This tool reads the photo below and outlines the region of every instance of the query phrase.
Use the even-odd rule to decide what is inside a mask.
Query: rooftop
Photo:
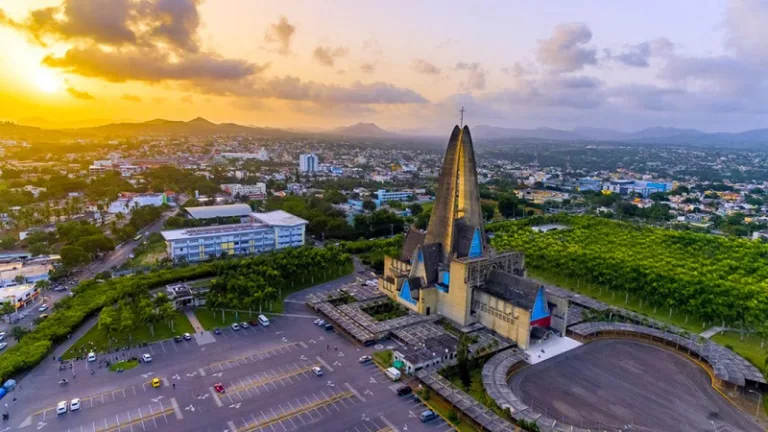
[[[193,218],[198,219],[210,219],[218,217],[234,217],[239,216],[243,217],[251,215],[252,210],[248,204],[232,204],[230,205],[211,206],[201,207],[188,207],[184,210]]]
[[[252,231],[259,231],[269,227],[265,224],[251,223],[247,223],[243,224],[235,224],[212,226],[208,227],[190,228],[164,231],[160,232],[167,241],[188,238],[194,238],[204,236],[215,236],[229,234],[242,233]]]
[[[276,210],[268,213],[251,213],[252,217],[259,220],[264,223],[273,226],[291,226],[304,225],[308,224],[308,221],[282,210]]]
[[[533,280],[521,277],[495,269],[490,271],[485,282],[477,288],[478,289],[500,299],[508,302],[518,307],[528,310],[532,310],[540,284]]]

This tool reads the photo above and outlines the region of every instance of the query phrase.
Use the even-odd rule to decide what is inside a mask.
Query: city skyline
[[[675,4],[603,5],[580,2],[544,6],[497,3],[469,11],[459,2],[391,3],[388,8],[344,2],[322,5],[296,1],[253,5],[241,0],[196,1],[70,0],[36,0],[25,2],[0,1],[0,39],[5,47],[0,58],[7,66],[0,74],[0,120],[67,126],[158,118],[178,120],[202,116],[213,121],[277,127],[329,128],[364,121],[392,130],[411,129],[443,130],[456,122],[458,107],[467,106],[467,123],[511,127],[606,127],[627,131],[656,125],[716,131],[738,131],[762,127],[765,117],[766,82],[762,71],[768,60],[761,23],[768,17],[768,3],[759,1],[680,2]],[[456,32],[456,27],[436,24],[460,22],[468,31]]]

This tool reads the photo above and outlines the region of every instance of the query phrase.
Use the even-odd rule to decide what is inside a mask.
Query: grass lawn
[[[712,340],[722,345],[732,347],[733,350],[750,361],[760,369],[763,370],[765,366],[765,362],[768,357],[768,342],[764,345],[764,349],[760,347],[760,337],[755,335],[746,336],[742,342],[738,332],[727,332],[713,336]]]
[[[393,358],[393,354],[392,350],[383,350],[375,352],[372,356],[373,360],[380,365],[386,368],[392,367]]]
[[[577,288],[577,281],[566,277],[548,272],[533,269],[529,269],[529,277],[541,280],[601,301],[613,306],[623,308],[662,322],[682,328],[694,334],[698,334],[705,330],[711,323],[707,325],[696,319],[690,316],[686,323],[686,317],[680,314],[672,314],[671,319],[669,316],[669,309],[659,308],[654,314],[654,308],[646,303],[641,307],[639,298],[634,298],[630,295],[629,301],[625,304],[625,294],[620,292],[613,293],[605,287],[601,293],[599,287],[592,285],[588,287],[584,282]]]
[[[223,312],[224,316],[222,321],[222,311],[213,311],[209,309],[201,308],[197,308],[194,312],[204,329],[209,330],[217,327],[220,328],[224,328],[233,323],[238,322],[256,320],[259,314],[258,311],[254,311],[249,314],[248,312],[239,312],[236,317],[236,312],[226,311]]]
[[[137,247],[134,258],[130,259],[125,265],[128,267],[136,267],[154,264],[158,261],[166,257],[167,257],[167,251],[165,243],[162,237],[157,238],[151,236],[151,240],[147,243]]]
[[[184,314],[177,312],[174,317],[173,324],[174,331],[168,326],[162,323],[155,326],[154,337],[147,326],[141,325],[135,329],[131,334],[131,339],[126,335],[117,335],[113,337],[116,341],[109,345],[107,335],[99,329],[98,324],[93,327],[87,332],[61,357],[64,359],[70,359],[79,356],[83,356],[92,351],[99,353],[106,352],[111,348],[126,346],[129,344],[134,345],[167,339],[186,332],[193,333],[194,331],[191,324]]]
[[[424,402],[429,408],[441,415],[444,419],[449,417],[450,411],[455,411],[459,416],[463,415],[459,411],[452,407],[452,405],[434,392],[431,392],[430,399]],[[457,427],[459,432],[475,432],[477,431],[468,420],[466,420],[459,418],[459,420],[452,423]]]
[[[109,366],[110,371],[115,372],[120,368],[124,370],[134,369],[132,368],[138,367],[139,363],[137,360],[129,360],[127,361],[123,361],[112,364]]]

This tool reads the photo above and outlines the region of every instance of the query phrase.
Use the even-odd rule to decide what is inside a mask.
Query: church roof
[[[408,262],[411,258],[414,252],[419,245],[423,244],[424,240],[426,236],[426,232],[419,230],[415,229],[411,229],[406,235],[400,260]]]
[[[427,284],[431,284],[437,282],[439,273],[439,269],[443,254],[443,248],[441,243],[437,243],[422,245],[421,250],[423,257],[425,269],[426,281]]]
[[[489,272],[485,282],[476,288],[500,299],[511,303],[516,306],[531,311],[534,306],[536,298],[540,285],[532,280],[517,276],[497,269],[494,269]]]
[[[459,258],[467,257],[468,256],[476,227],[469,225],[465,218],[462,218],[455,221],[455,250]]]

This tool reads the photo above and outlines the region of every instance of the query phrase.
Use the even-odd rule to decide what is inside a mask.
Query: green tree
[[[24,327],[19,326],[15,326],[11,328],[10,333],[11,337],[18,342],[20,342],[29,332],[30,334],[30,330]]]
[[[469,359],[469,347],[470,341],[467,335],[462,334],[459,341],[459,345],[457,351],[457,366],[459,377],[465,390],[469,390],[471,385],[471,377]]]
[[[15,312],[16,310],[15,306],[10,302],[9,301],[5,301],[5,302],[0,303],[0,313],[4,318],[5,319],[11,314]]]
[[[522,216],[522,210],[518,208],[519,200],[514,194],[504,194],[499,197],[498,204],[498,209],[501,215],[506,218],[510,218],[520,216]]]
[[[411,215],[416,216],[417,216],[422,213],[423,209],[422,205],[420,203],[416,202],[417,203],[413,203],[409,206],[410,212],[411,210]]]
[[[90,263],[91,259],[88,253],[80,247],[67,245],[69,246],[63,246],[60,251],[61,261],[64,266],[68,268],[73,268]]]
[[[376,204],[373,200],[369,199],[365,199],[362,203],[362,210],[372,212],[376,210]]]

